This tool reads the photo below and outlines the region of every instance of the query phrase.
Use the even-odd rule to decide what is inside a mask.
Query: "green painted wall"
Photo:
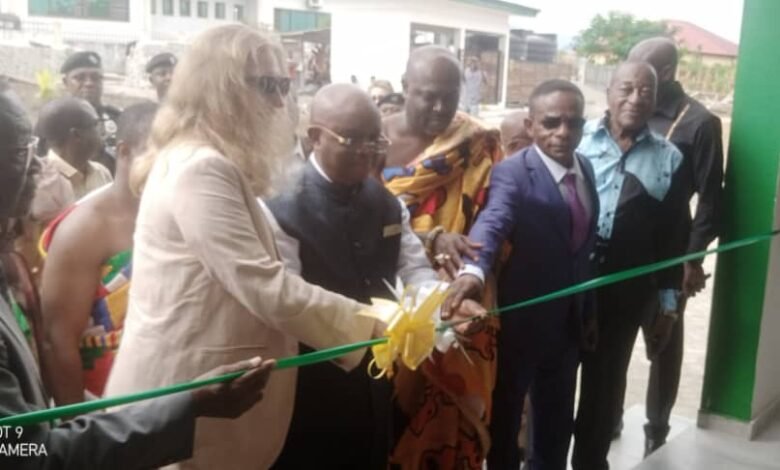
[[[725,218],[722,242],[771,231],[773,225],[780,146],[780,28],[780,0],[745,0],[725,187]],[[747,421],[751,419],[758,342],[766,283],[769,249],[768,242],[721,255],[718,259],[709,342],[702,399],[703,411]]]

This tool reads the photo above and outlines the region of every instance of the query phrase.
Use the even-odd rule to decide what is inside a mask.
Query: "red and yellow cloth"
[[[102,396],[121,338],[128,304],[128,297],[131,275],[131,262],[132,254],[129,249],[116,254],[103,263],[101,280],[96,292],[88,325],[81,338],[80,349],[85,389],[96,396]],[[39,247],[42,256],[46,258],[50,243],[59,224],[78,204],[77,202],[54,219],[42,234]]]
[[[390,463],[405,470],[444,468],[480,470],[490,446],[488,427],[490,417],[492,392],[495,380],[497,319],[484,321],[482,328],[459,348],[451,348],[445,355],[437,352],[414,372],[401,367],[395,379],[395,389],[399,404],[408,417],[409,422],[391,456]],[[502,156],[498,131],[486,129],[480,122],[459,112],[447,130],[441,135],[417,158],[406,167],[386,168],[383,173],[387,188],[406,203],[412,217],[411,224],[416,232],[427,232],[439,225],[450,232],[467,234],[486,198],[491,168]],[[493,295],[485,295],[488,308],[494,307]]]

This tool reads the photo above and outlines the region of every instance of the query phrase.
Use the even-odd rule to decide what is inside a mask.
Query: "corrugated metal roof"
[[[700,52],[701,54],[728,57],[737,57],[738,53],[738,45],[707,30],[690,22],[675,20],[666,20],[665,23],[675,30],[674,37],[679,45],[692,52]]]

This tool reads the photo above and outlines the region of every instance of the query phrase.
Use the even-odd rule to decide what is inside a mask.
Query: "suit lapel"
[[[533,146],[531,146],[528,151],[526,162],[530,177],[534,188],[533,193],[548,203],[551,209],[549,215],[553,220],[553,224],[557,230],[556,230],[568,246],[571,242],[571,218],[568,207],[562,196],[557,184],[550,173]]]

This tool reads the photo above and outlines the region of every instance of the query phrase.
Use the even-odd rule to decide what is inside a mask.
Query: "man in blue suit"
[[[575,153],[583,133],[584,96],[574,84],[563,80],[549,80],[539,85],[530,96],[530,112],[524,123],[534,143],[495,166],[492,173],[488,201],[469,233],[470,240],[482,245],[478,261],[468,261],[452,286],[453,291],[445,308],[456,308],[463,298],[477,297],[483,289],[485,275],[495,267],[504,242],[511,243],[511,254],[501,268],[498,280],[498,305],[506,306],[584,281],[591,277],[590,254],[594,245],[599,206],[591,164]],[[564,469],[572,432],[576,375],[581,345],[592,347],[594,342],[591,295],[580,294],[502,314],[497,346],[498,354],[497,380],[494,392],[491,431],[492,446],[488,458],[489,469],[518,469],[520,464],[517,439],[525,393],[530,389],[533,413],[530,470]]]

